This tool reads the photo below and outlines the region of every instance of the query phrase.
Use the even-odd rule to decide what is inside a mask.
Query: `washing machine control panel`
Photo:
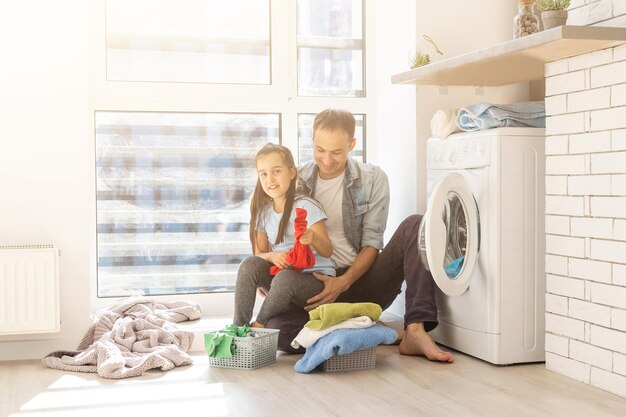
[[[446,139],[430,138],[427,144],[427,164],[429,169],[462,169],[483,167],[490,165],[490,146],[493,135],[486,135],[478,136],[470,133],[467,137],[461,134],[451,136]]]

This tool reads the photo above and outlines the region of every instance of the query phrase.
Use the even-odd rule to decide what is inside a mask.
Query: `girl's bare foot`
[[[251,323],[250,327],[257,328],[265,328],[265,326],[255,321]]]
[[[449,363],[454,362],[454,356],[450,353],[442,350],[425,331],[422,323],[412,323],[407,326],[405,335],[400,344],[399,349],[400,353],[404,355],[420,356],[424,356],[432,361],[449,362]]]

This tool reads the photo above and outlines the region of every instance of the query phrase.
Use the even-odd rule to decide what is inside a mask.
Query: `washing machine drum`
[[[418,247],[419,255],[426,268],[430,270],[436,283],[445,294],[452,296],[457,296],[463,294],[469,286],[472,273],[478,258],[480,239],[480,226],[478,208],[468,183],[460,174],[454,173],[445,177],[434,189],[429,200],[428,209],[421,222],[418,234]]]

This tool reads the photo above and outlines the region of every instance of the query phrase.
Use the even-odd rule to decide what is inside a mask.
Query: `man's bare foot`
[[[454,356],[450,353],[442,350],[433,340],[424,329],[423,323],[412,323],[407,326],[405,334],[399,347],[400,354],[416,356],[426,356],[430,361],[454,362]]]
[[[250,327],[257,328],[265,328],[265,326],[255,321],[250,324]]]
[[[400,330],[388,325],[382,321],[381,322],[380,320],[375,323],[392,329],[397,332],[397,340],[390,344],[392,345],[399,345],[401,342],[403,338],[405,333],[404,330]]]

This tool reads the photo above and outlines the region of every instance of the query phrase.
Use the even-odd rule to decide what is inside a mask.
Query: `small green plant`
[[[536,5],[543,11],[564,10],[568,8],[570,4],[570,0],[536,0]]]
[[[413,69],[430,63],[430,57],[428,54],[417,52],[413,58],[411,60],[411,69]]]

